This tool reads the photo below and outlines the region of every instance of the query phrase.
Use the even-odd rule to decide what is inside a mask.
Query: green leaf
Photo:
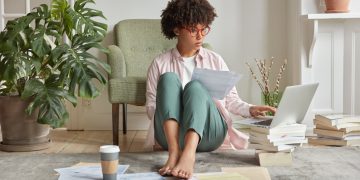
[[[57,20],[59,20],[64,17],[64,15],[66,11],[69,7],[69,5],[67,1],[65,0],[52,0],[51,5],[51,17]]]
[[[104,15],[100,12],[100,11],[89,8],[85,8],[85,7],[88,3],[92,4],[95,2],[92,0],[77,0],[74,5],[74,9],[67,9],[67,13],[71,16],[73,24],[77,26],[73,26],[78,34],[81,34],[90,35],[104,37],[107,31],[107,25],[103,23],[93,20],[95,18],[101,18],[105,19]]]
[[[41,64],[42,66],[41,61],[39,58],[35,58],[35,56],[32,61],[32,65],[33,65],[36,71],[36,74],[39,74],[41,70]]]
[[[20,32],[24,31],[25,29],[29,27],[30,23],[37,17],[37,14],[35,13],[29,13],[27,15],[8,22],[5,28],[7,31],[5,36],[6,36],[9,42],[13,42],[16,38],[20,36]]]
[[[70,47],[66,44],[62,44],[64,45],[60,45],[53,49],[50,54],[50,59],[52,63],[56,66],[58,66],[64,62],[62,61],[61,61],[60,57],[64,55]],[[63,60],[66,60],[64,57]]]
[[[104,69],[107,73],[110,73],[111,71],[111,67],[106,63],[100,60],[99,60],[95,57],[89,53],[85,52],[81,54],[83,55],[82,56],[86,58],[86,60],[90,63],[92,63],[99,66]]]
[[[99,92],[92,82],[89,80],[84,80],[80,82],[79,87],[79,96],[82,97],[87,98],[91,99],[89,98],[94,98],[98,96],[99,94]]]
[[[74,96],[68,93],[67,92],[64,96],[67,100],[73,104],[73,106],[76,106],[77,104],[77,98]]]
[[[71,71],[73,72],[70,72],[70,76],[71,78],[69,87],[69,91],[71,95],[75,95],[76,85],[78,84],[80,77],[81,70],[80,69],[76,69],[76,68]]]
[[[26,110],[26,113],[31,114],[35,111],[35,109],[39,107],[40,105],[44,103],[44,99],[43,101],[42,96],[36,96],[34,99],[29,105]]]
[[[52,127],[60,127],[64,125],[67,120],[68,120],[69,116],[63,103],[59,104],[56,108],[51,107],[47,102],[47,104],[43,104],[39,109],[39,115],[38,122],[42,124],[48,124]]]
[[[11,61],[5,65],[3,66],[5,66],[5,70],[4,71],[3,76],[5,80],[13,80],[17,78],[15,78],[16,76],[16,70],[15,63],[12,61]]]
[[[37,56],[42,57],[49,53],[49,52],[51,49],[50,45],[47,43],[44,37],[45,35],[45,31],[46,31],[44,26],[39,26],[35,31],[33,37],[32,36],[33,41],[31,43],[33,51]]]
[[[47,90],[46,89],[44,85],[40,80],[36,79],[32,79],[26,82],[24,92],[23,92],[21,97],[22,99],[26,99],[36,94],[41,93],[45,93],[43,92]]]
[[[107,80],[107,79],[103,74],[98,71],[96,66],[92,65],[88,65],[87,68],[87,74],[88,72],[89,76],[94,77],[98,80],[99,80],[100,83],[105,84],[106,84]]]

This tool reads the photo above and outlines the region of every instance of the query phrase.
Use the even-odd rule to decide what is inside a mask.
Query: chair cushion
[[[110,79],[109,84],[109,101],[112,103],[125,103],[137,105],[145,105],[146,100],[145,96],[146,90],[146,77],[126,77],[124,78],[114,79]]]
[[[115,25],[114,32],[116,38],[114,42],[118,45],[122,52],[124,57],[126,68],[126,77],[143,77],[147,75],[147,71],[153,59],[158,55],[170,49],[175,47],[177,42],[176,39],[169,40],[165,38],[161,31],[161,26],[160,19],[127,19],[129,20],[124,20]]]

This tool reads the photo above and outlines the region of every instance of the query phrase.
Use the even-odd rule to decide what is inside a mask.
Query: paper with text
[[[54,170],[60,174],[59,179],[60,180],[90,180],[88,179],[97,180],[101,180],[102,178],[102,172],[101,165],[91,165],[87,166],[73,166],[75,167],[60,168]],[[126,171],[129,167],[129,165],[118,165],[118,176],[125,173]]]
[[[214,98],[219,100],[224,99],[224,98],[241,78],[241,75],[238,74],[234,72],[228,71],[219,71],[215,70],[203,69],[195,68],[192,76],[192,80],[196,80],[200,82],[208,91],[210,95]]]

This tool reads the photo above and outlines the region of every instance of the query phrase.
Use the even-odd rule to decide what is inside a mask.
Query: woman
[[[154,137],[163,148],[168,150],[169,154],[168,160],[165,164],[158,172],[162,175],[171,175],[181,178],[191,178],[194,167],[196,151],[212,151],[218,148],[225,142],[229,142],[235,149],[243,149],[247,147],[247,136],[241,133],[232,127],[229,112],[246,117],[263,115],[267,111],[275,112],[274,108],[267,106],[253,106],[239,99],[235,86],[224,99],[218,100],[212,99],[206,89],[197,81],[190,81],[194,68],[203,68],[215,70],[225,71],[229,70],[221,56],[212,51],[202,48],[202,44],[205,37],[210,31],[210,25],[217,16],[214,9],[207,0],[171,0],[163,11],[161,20],[162,32],[168,39],[177,38],[177,43],[176,48],[162,54],[155,58],[148,70],[148,75],[146,96],[147,100],[146,104],[148,117],[153,120],[150,127],[148,137],[149,142],[153,142]]]

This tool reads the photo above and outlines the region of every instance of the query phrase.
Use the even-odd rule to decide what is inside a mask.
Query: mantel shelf
[[[347,19],[360,19],[360,13],[321,13],[319,14],[308,14],[307,17],[308,19],[317,20],[326,20]]]

